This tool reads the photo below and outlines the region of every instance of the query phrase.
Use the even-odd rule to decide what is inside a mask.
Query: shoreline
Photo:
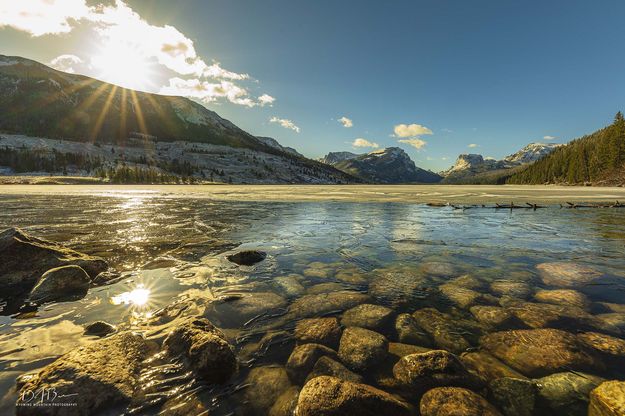
[[[225,184],[207,185],[121,185],[97,183],[93,184],[54,185],[46,184],[36,185],[0,184],[0,195],[42,195],[57,194],[85,196],[185,198],[248,202],[349,202],[445,204],[506,204],[524,205],[528,203],[554,206],[565,205],[569,203],[613,204],[617,201],[625,202],[625,187],[596,187],[541,185],[294,185],[229,185]]]

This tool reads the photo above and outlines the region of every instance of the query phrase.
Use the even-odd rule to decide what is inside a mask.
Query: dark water
[[[245,380],[250,368],[272,365],[283,366],[293,347],[291,330],[299,317],[288,309],[293,302],[309,294],[347,290],[372,294],[372,302],[410,313],[420,308],[433,306],[451,318],[475,323],[467,337],[472,347],[477,347],[477,338],[490,330],[475,321],[466,305],[462,306],[436,289],[460,276],[471,275],[484,282],[481,293],[490,295],[485,304],[505,304],[505,294],[489,285],[495,281],[524,283],[529,291],[517,298],[534,303],[537,291],[546,288],[536,266],[543,263],[568,262],[593,268],[604,279],[601,284],[574,286],[588,301],[584,312],[600,318],[604,314],[625,313],[625,210],[571,210],[552,208],[534,211],[470,209],[466,211],[399,203],[281,202],[219,202],[203,199],[180,198],[130,192],[122,196],[0,196],[0,228],[20,227],[36,236],[59,242],[86,253],[102,256],[124,276],[118,283],[94,289],[82,300],[45,305],[35,314],[0,316],[0,393],[5,411],[15,399],[14,380],[19,375],[40,368],[67,351],[94,339],[84,336],[82,325],[101,319],[115,325],[144,332],[147,337],[158,340],[183,317],[202,313],[220,325],[236,349],[242,362],[240,374],[227,387],[216,389],[177,373],[166,375],[157,368],[144,377],[172,378],[153,394],[148,402],[132,405],[136,414],[157,414],[179,404],[175,397],[198,401],[213,414],[245,413],[245,398],[255,397]],[[253,320],[212,314],[211,302],[225,295],[253,296],[257,293],[278,295],[270,303],[256,307]],[[369,288],[379,277],[389,273],[425,277],[434,296],[406,292],[402,282],[378,295]],[[266,250],[268,259],[254,267],[239,267],[225,260],[225,255],[242,248]],[[170,322],[155,324],[153,318],[166,308],[174,309],[182,304]],[[268,334],[278,334],[274,341],[259,348],[259,340]],[[618,372],[601,376],[618,377]],[[276,389],[289,387],[281,384]]]

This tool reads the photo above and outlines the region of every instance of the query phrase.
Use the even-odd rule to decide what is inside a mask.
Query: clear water
[[[4,397],[1,409],[8,410],[15,399],[14,382],[18,375],[36,370],[79,345],[94,341],[83,335],[83,325],[101,319],[120,327],[140,331],[158,341],[184,316],[205,313],[208,317],[211,302],[225,295],[249,296],[257,292],[273,292],[284,298],[284,304],[246,323],[223,328],[242,359],[241,373],[228,386],[218,389],[200,384],[187,375],[166,370],[164,364],[144,376],[170,380],[160,390],[153,392],[149,401],[132,405],[137,414],[157,414],[178,403],[170,397],[200,396],[203,406],[219,414],[238,413],[246,404],[232,399],[246,390],[245,377],[251,367],[270,364],[283,365],[291,350],[290,333],[295,321],[289,319],[288,305],[306,293],[288,296],[274,278],[295,274],[307,292],[344,289],[367,293],[370,283],[386,270],[407,270],[427,274],[428,265],[444,263],[447,276],[433,278],[433,287],[466,273],[490,280],[510,278],[520,273],[530,277],[534,290],[540,287],[535,266],[542,262],[569,261],[596,268],[608,277],[605,284],[581,289],[593,302],[590,313],[602,313],[600,301],[625,304],[625,209],[568,209],[510,210],[436,208],[414,203],[220,201],[155,193],[129,192],[121,195],[0,195],[0,228],[20,227],[36,236],[59,242],[82,252],[104,257],[123,277],[118,283],[93,289],[80,301],[48,304],[34,313],[0,316],[0,397]],[[254,267],[239,267],[225,260],[225,254],[241,248],[259,249],[268,252],[268,258]],[[287,330],[286,335],[267,352],[251,348],[264,334]],[[153,318],[164,308],[176,311],[171,321],[155,324]],[[438,309],[470,318],[468,313],[442,300]],[[416,298],[414,304],[402,305],[401,311],[412,312],[422,306]]]

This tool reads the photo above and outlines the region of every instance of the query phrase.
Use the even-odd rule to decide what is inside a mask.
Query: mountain
[[[299,153],[296,149],[289,147],[282,146],[278,141],[273,138],[267,137],[256,136],[256,139],[269,146],[274,148],[296,156],[303,157],[305,157],[303,155]]]
[[[108,171],[137,166],[138,171],[156,170],[157,175],[181,175],[232,182],[265,183],[350,183],[356,179],[323,163],[305,158],[293,149],[282,147],[275,139],[255,137],[201,105],[186,98],[146,93],[123,88],[84,76],[61,72],[29,59],[0,55],[0,132],[8,135],[0,143],[4,148],[0,157],[0,165],[13,171],[27,173],[34,170],[23,171],[26,165],[42,173],[64,172],[91,175],[97,169]],[[83,143],[78,148],[72,143]]]
[[[343,152],[331,152],[322,158],[318,159],[321,162],[333,166],[343,161],[357,158],[362,155],[349,152],[345,151]]]
[[[621,186],[625,185],[625,120],[621,112],[618,112],[612,124],[591,134],[575,140],[559,148],[535,163],[528,166],[513,175],[508,179],[508,183],[521,184],[543,184],[547,183],[568,184],[617,185]]]
[[[506,179],[525,165],[533,163],[558,148],[562,144],[553,144],[531,143],[515,153],[508,156],[501,160],[497,160],[490,158],[484,158],[479,154],[463,154],[459,155],[454,165],[449,169],[440,173],[444,178],[442,183],[453,184],[497,184],[505,183]]]
[[[379,150],[355,157],[346,159],[335,164],[337,168],[368,183],[435,183],[440,181],[441,177],[433,172],[416,167],[406,152],[397,147],[390,147],[385,149]]]

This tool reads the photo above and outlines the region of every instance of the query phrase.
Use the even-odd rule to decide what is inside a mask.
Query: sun
[[[135,45],[125,42],[108,41],[96,55],[92,57],[91,63],[96,72],[99,79],[126,88],[144,91],[149,88],[152,83],[153,73],[153,66],[145,55]]]

